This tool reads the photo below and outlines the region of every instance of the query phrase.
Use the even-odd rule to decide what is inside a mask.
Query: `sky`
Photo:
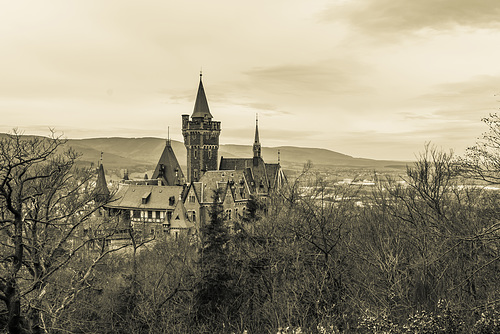
[[[400,160],[413,160],[427,143],[462,155],[466,147],[472,146],[487,128],[481,120],[499,109],[500,79],[500,1],[496,0],[216,0],[206,1],[132,0],[22,0],[10,1],[0,0],[0,132],[10,132],[14,127],[27,134],[48,135],[51,128],[69,138],[116,137],[167,137],[168,127],[172,139],[181,141],[181,114],[192,114],[201,70],[206,94],[214,120],[222,121],[221,144],[252,144],[256,114],[258,114],[260,139],[263,147],[292,146],[325,148],[357,157]]]

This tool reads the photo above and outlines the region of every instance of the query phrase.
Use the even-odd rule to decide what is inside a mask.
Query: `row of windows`
[[[225,215],[227,219],[232,219],[232,213],[233,213],[232,209],[226,209],[225,211]],[[235,218],[239,217],[241,215],[239,212],[238,208],[234,208]],[[242,214],[245,214],[246,208],[247,207],[243,207],[242,209],[243,213]]]
[[[146,216],[144,217],[141,216],[141,211],[139,210],[133,210],[133,214],[132,217],[138,219],[142,218],[155,219],[163,219],[162,211],[146,211]],[[167,219],[169,222],[172,216],[172,212],[168,211],[167,212]]]
[[[196,150],[193,150],[193,156],[196,160],[198,157],[198,150],[194,149]],[[213,155],[212,150],[208,150],[208,158],[211,159]]]

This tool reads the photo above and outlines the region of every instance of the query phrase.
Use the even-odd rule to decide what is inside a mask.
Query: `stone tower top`
[[[194,108],[193,113],[191,117],[193,120],[197,118],[206,119],[211,120],[213,117],[210,112],[208,104],[203,85],[202,80],[202,73],[200,73],[200,78],[198,90]]]
[[[200,74],[200,80],[194,110],[190,120],[188,115],[182,115],[182,131],[184,138],[184,143],[187,150],[187,173],[188,183],[198,181],[204,172],[211,170],[217,170],[217,166],[219,142],[219,137],[221,129],[221,121],[212,121],[212,116],[209,110],[207,99],[204,91],[201,73]]]

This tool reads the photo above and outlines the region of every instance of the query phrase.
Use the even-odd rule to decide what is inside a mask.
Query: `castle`
[[[194,235],[209,219],[209,209],[213,202],[214,191],[219,189],[222,194],[220,198],[227,221],[239,220],[245,213],[248,202],[253,195],[266,201],[273,192],[278,192],[286,181],[286,177],[279,163],[265,163],[262,158],[257,119],[255,127],[255,136],[253,146],[253,158],[220,158],[220,164],[218,159],[219,139],[222,122],[213,120],[203,86],[201,73],[194,109],[192,115],[182,115],[182,132],[187,153],[187,166],[186,177],[183,173],[168,138],[151,179],[141,180],[129,180],[126,174],[117,191],[105,206],[108,213],[118,217],[122,224],[140,233],[145,237],[165,234],[177,237],[181,234]],[[104,178],[104,171],[101,164],[98,173],[98,186],[103,194],[109,193]]]

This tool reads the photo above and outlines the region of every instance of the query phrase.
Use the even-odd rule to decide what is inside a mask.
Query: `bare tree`
[[[468,177],[485,181],[492,184],[500,184],[500,116],[497,114],[491,114],[490,116],[482,119],[482,120],[489,128],[487,132],[483,134],[483,138],[473,146],[467,149],[466,153],[464,158],[459,159],[463,174]]]
[[[95,213],[105,202],[96,202],[94,172],[90,169],[79,169],[74,166],[79,155],[72,150],[64,150],[64,140],[54,134],[49,138],[23,136],[15,131],[0,140],[0,297],[7,309],[8,331],[12,333],[41,332],[45,324],[43,313],[55,315],[62,311],[86,285],[96,264],[109,252],[103,242],[94,257],[88,261],[87,267],[74,271],[71,278],[72,286],[58,301],[58,305],[48,305],[46,296],[52,277],[66,267],[92,241],[97,239],[84,235]],[[96,224],[106,224],[102,217],[92,222]],[[107,236],[100,234],[98,239],[104,241]],[[107,226],[103,231],[113,231]],[[99,226],[94,226],[94,230],[99,230]]]

